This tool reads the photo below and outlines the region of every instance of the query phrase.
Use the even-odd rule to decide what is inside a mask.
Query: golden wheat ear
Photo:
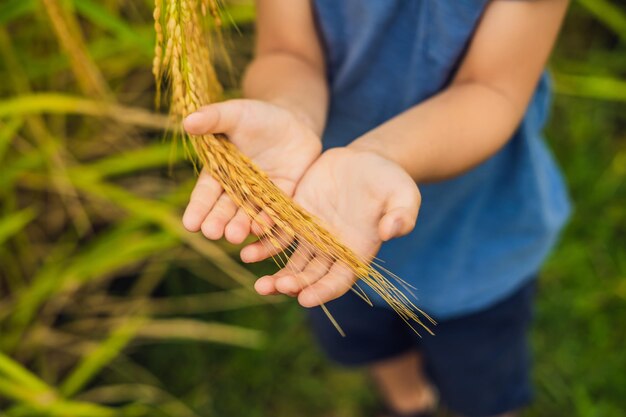
[[[328,261],[342,263],[359,279],[368,285],[395,310],[404,321],[417,332],[413,324],[417,323],[432,334],[421,318],[435,324],[431,318],[416,307],[410,298],[392,283],[391,278],[407,287],[402,281],[376,263],[363,259],[322,226],[320,222],[289,198],[248,158],[244,155],[223,135],[186,136],[185,144],[193,159],[198,161],[221,185],[230,198],[253,219],[258,219],[261,212],[268,217],[270,221],[261,223],[263,231],[262,241],[276,249],[275,261],[281,268],[285,266],[294,246],[303,245],[310,248]],[[205,18],[209,13],[219,31],[220,21],[218,0],[156,0],[154,15],[156,35],[156,44],[153,70],[157,85],[157,102],[161,96],[161,81],[166,80],[169,87],[170,113],[177,122],[203,105],[218,101],[222,89],[211,62],[211,43]],[[353,290],[369,302],[366,295],[357,286]],[[322,306],[334,325],[341,330],[326,308]]]

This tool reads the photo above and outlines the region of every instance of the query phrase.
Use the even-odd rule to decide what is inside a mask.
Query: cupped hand
[[[231,142],[269,176],[272,181],[288,196],[292,196],[298,182],[308,168],[319,155],[321,151],[321,140],[306,123],[284,108],[264,102],[244,99],[228,101],[203,107],[184,120],[184,128],[191,135],[222,133],[227,135]],[[209,239],[216,240],[224,236],[230,242],[236,244],[242,243],[251,231],[251,219],[227,196],[221,185],[204,169],[198,179],[183,217],[183,223],[186,229],[193,232],[201,231]]]
[[[366,260],[371,260],[377,253],[383,241],[409,233],[414,227],[420,203],[420,196],[416,183],[399,165],[372,152],[347,147],[328,150],[314,163],[298,184],[294,199],[307,210],[317,217],[345,244]],[[346,266],[339,262],[333,262],[303,243],[297,247],[285,267],[273,275],[262,277],[255,284],[256,291],[263,295],[282,293],[297,297],[300,304],[306,307],[316,306],[341,296],[351,288],[356,278]],[[259,241],[245,247],[240,254],[245,262],[257,262],[271,255],[271,248]]]

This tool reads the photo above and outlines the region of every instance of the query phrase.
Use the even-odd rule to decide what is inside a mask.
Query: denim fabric
[[[410,235],[384,244],[378,256],[387,268],[417,288],[418,305],[429,313],[441,317],[451,317],[475,311],[508,295],[539,268],[553,246],[570,212],[569,198],[558,168],[542,138],[542,130],[549,112],[550,100],[549,76],[543,75],[523,120],[505,147],[486,161],[463,175],[450,180],[421,186],[422,204],[416,228]],[[323,137],[325,148],[344,146],[376,126],[439,92],[448,85],[460,63],[489,0],[314,0],[318,28],[325,46],[331,95],[328,121]],[[370,291],[371,298],[376,302],[382,301]]]

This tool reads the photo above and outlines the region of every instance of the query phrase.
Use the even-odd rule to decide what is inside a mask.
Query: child
[[[344,365],[368,365],[387,403],[386,416],[426,416],[434,410],[438,398],[451,411],[466,416],[511,415],[531,400],[527,338],[536,274],[569,214],[568,198],[559,172],[540,136],[549,107],[549,84],[543,70],[567,7],[567,0],[330,0],[294,1],[258,0],[257,53],[245,76],[243,89],[247,100],[234,100],[206,107],[186,118],[184,127],[192,134],[223,132],[264,170],[282,190],[330,226],[341,239],[364,257],[379,256],[387,268],[417,288],[418,305],[438,320],[435,335],[419,338],[382,302],[372,309],[348,291],[355,279],[338,264],[323,263],[307,250],[296,251],[286,269],[259,279],[254,288],[262,295],[282,293],[297,297],[301,305],[312,308],[325,301],[348,336],[343,339],[316,307],[309,310],[314,331],[328,356]],[[230,201],[216,181],[202,173],[182,220],[189,231],[202,231],[207,238],[240,243],[252,232],[249,218]],[[271,254],[258,242],[241,249],[244,262],[258,262]]]

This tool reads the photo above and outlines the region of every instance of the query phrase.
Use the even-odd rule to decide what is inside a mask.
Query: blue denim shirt
[[[570,208],[567,192],[558,169],[542,138],[542,130],[549,112],[550,98],[549,78],[544,74],[520,126],[505,147],[479,166],[453,179],[420,187],[423,201],[415,230],[408,236],[385,243],[378,256],[385,261],[385,267],[416,287],[417,304],[435,317],[445,318],[478,310],[496,302],[516,290],[537,271],[553,246],[569,214]],[[436,94],[448,85],[460,63],[487,4],[488,0],[315,0],[314,5],[320,33],[325,46],[331,97],[327,126],[323,137],[325,148],[344,146],[381,123]]]

